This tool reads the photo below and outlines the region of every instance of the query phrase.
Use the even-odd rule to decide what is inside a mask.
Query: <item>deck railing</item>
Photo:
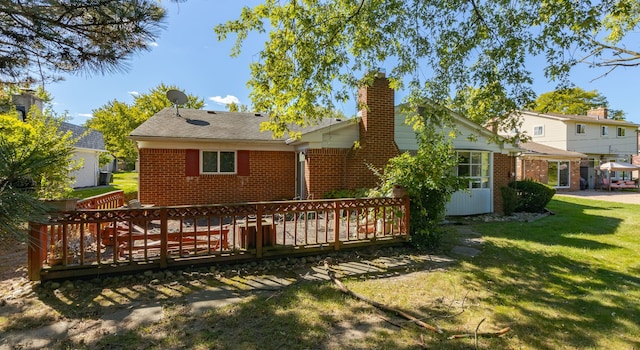
[[[124,204],[124,191],[118,190],[80,200],[76,203],[76,209],[109,209],[122,207]]]
[[[112,209],[82,209],[52,214],[48,223],[30,223],[29,275],[32,280],[49,279],[168,267],[308,254],[366,245],[406,242],[409,238],[409,198],[375,198],[266,202],[223,205],[124,208],[118,195],[109,195],[110,199],[94,200],[83,208],[106,206]],[[114,202],[120,204],[116,209]]]

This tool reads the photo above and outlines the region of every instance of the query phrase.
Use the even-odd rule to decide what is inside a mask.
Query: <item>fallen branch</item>
[[[459,334],[450,336],[446,339],[474,338],[479,337],[491,338],[489,337],[499,337],[505,334],[511,330],[510,326],[495,332],[472,333],[466,334]]]
[[[433,326],[428,324],[405,312],[398,310],[377,302],[369,299],[350,290],[339,280],[336,277],[334,272],[330,270],[328,263],[327,264],[326,260],[324,264],[328,275],[332,281],[342,292],[355,298],[365,302],[381,310],[394,313],[412,322],[421,327],[439,334],[443,334],[443,331]]]

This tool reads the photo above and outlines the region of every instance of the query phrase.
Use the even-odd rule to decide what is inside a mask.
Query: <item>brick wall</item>
[[[168,205],[173,205],[231,203],[290,199],[295,196],[295,152],[249,151],[250,176],[224,175],[209,175],[185,176],[185,163],[186,151],[169,149],[140,149],[139,180],[139,199],[143,204]]]
[[[519,160],[524,168],[523,175],[518,179],[532,179],[545,184],[548,184],[548,161],[546,160],[534,159],[536,160]],[[558,191],[576,191],[580,190],[580,160],[570,161],[570,188],[559,188]]]
[[[346,173],[346,187],[354,189],[375,187],[378,183],[378,177],[367,167],[367,163],[382,172],[389,159],[398,155],[399,151],[394,139],[394,120],[395,116],[394,103],[394,90],[389,87],[389,82],[382,74],[374,79],[373,85],[360,88],[359,93],[359,102],[367,106],[362,110],[361,121],[359,125],[359,147],[352,149],[347,156]]]
[[[346,188],[345,179],[346,156],[349,150],[347,149],[310,149],[306,151],[305,175],[306,189],[309,198],[320,199],[323,195],[332,190]]]
[[[515,157],[498,153],[494,153],[493,175],[494,187],[493,195],[494,207],[494,212],[499,213],[504,213],[503,204],[501,191],[501,187],[507,186],[510,181],[513,180],[511,173],[515,172]]]

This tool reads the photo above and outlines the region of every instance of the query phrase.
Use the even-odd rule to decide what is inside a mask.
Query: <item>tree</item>
[[[166,85],[162,83],[147,93],[135,96],[133,104],[129,104],[116,100],[110,101],[105,105],[93,111],[93,117],[87,121],[86,126],[102,132],[105,142],[106,149],[114,156],[125,161],[128,165],[132,165],[137,158],[137,151],[133,142],[128,139],[128,135],[137,127],[161,110],[173,106],[166,96],[167,91],[173,89],[178,89],[176,86]],[[187,95],[187,102],[183,107],[199,109],[204,106],[204,100],[194,95]]]
[[[608,107],[609,105],[607,98],[596,90],[586,91],[578,87],[560,89],[541,94],[533,103],[530,108],[536,111],[544,113],[549,112],[564,114],[586,115],[589,110],[601,107]],[[610,110],[610,118],[615,119],[624,119],[625,112],[618,110]]]
[[[0,82],[9,83],[27,83],[37,80],[43,81],[60,72],[99,72],[103,73],[124,68],[123,61],[134,53],[148,49],[157,36],[157,32],[161,29],[165,11],[153,0],[104,0],[22,1],[0,1],[0,40],[2,44],[0,51]]]
[[[72,137],[70,132],[63,133],[59,131],[60,124],[64,119],[55,117],[47,113],[41,113],[34,108],[29,114],[26,123],[19,120],[16,111],[0,115],[0,238],[9,235],[19,238],[24,238],[24,233],[21,226],[24,222],[32,220],[42,220],[46,207],[38,198],[54,198],[62,196],[69,192],[72,179],[70,175],[79,165],[72,158],[75,141]]]
[[[312,106],[323,105],[331,107],[334,101],[345,101],[360,83],[369,83],[381,65],[392,66],[387,71],[394,89],[406,83],[410,92],[407,102],[417,109],[420,102],[427,100],[445,105],[447,101],[461,101],[460,95],[470,88],[486,89],[502,96],[489,110],[488,117],[510,126],[518,122],[513,112],[536,98],[530,86],[534,78],[526,68],[527,59],[533,56],[543,56],[547,62],[545,72],[546,78],[566,84],[571,67],[590,58],[593,65],[609,62],[615,66],[640,63],[637,55],[634,60],[620,60],[622,39],[637,28],[640,15],[637,0],[600,1],[596,2],[539,0],[507,1],[448,0],[442,1],[413,0],[409,1],[297,1],[269,1],[251,8],[244,8],[239,18],[217,26],[215,30],[220,41],[235,33],[236,43],[231,55],[239,54],[243,42],[252,31],[269,32],[269,38],[255,63],[251,64],[250,95],[256,110],[268,112],[272,123],[267,127],[277,135],[285,133],[291,123],[304,124],[305,119],[318,117]],[[446,111],[440,110],[431,117],[435,125],[448,119]],[[481,103],[482,98],[470,102]]]

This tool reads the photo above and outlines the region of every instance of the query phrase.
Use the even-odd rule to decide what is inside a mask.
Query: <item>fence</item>
[[[53,213],[47,223],[30,223],[29,268],[30,280],[41,280],[74,277],[182,266],[312,254],[372,244],[393,244],[407,241],[409,237],[409,198],[374,198],[267,202],[217,205],[126,208],[122,193],[115,192],[80,202],[76,211]]]

